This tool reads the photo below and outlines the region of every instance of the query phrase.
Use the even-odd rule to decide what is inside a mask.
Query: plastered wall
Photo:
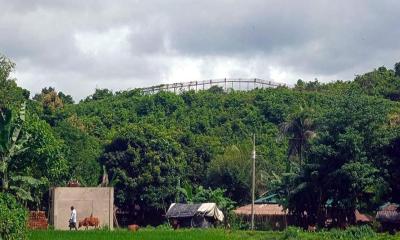
[[[108,226],[111,230],[113,227],[113,217],[114,195],[114,189],[107,187],[64,187],[58,187],[50,190],[51,202],[50,211],[50,223],[58,230],[65,230],[69,229],[68,222],[71,213],[70,208],[72,205],[77,211],[77,220],[83,219],[93,214],[94,217],[99,217],[101,227]]]

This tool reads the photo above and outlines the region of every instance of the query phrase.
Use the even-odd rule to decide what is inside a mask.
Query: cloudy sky
[[[245,0],[241,1],[227,0],[203,0],[199,1],[183,0],[104,1],[96,0],[75,1],[39,0],[35,1],[15,0],[0,0],[0,51],[18,64],[15,74],[19,84],[35,93],[45,86],[51,86],[73,96],[77,100],[93,93],[95,88],[107,88],[117,90],[148,86],[164,83],[231,77],[258,78],[292,84],[298,79],[328,81],[340,79],[345,80],[353,79],[355,75],[383,65],[392,68],[395,62],[400,61],[400,28],[399,23],[400,1],[396,0],[298,0]]]

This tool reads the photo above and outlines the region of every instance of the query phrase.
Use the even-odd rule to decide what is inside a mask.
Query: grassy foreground
[[[180,230],[176,231],[170,230],[142,229],[135,233],[121,230],[115,231],[80,231],[76,232],[62,231],[32,231],[30,234],[30,240],[103,240],[215,240],[234,239],[263,240],[288,240],[303,239],[307,240],[332,239],[391,239],[400,239],[400,235],[393,236],[385,234],[377,234],[376,236],[364,237],[358,236],[346,238],[335,236],[335,233],[327,232],[312,233],[302,232],[295,233],[289,232],[273,232],[269,231],[265,232],[259,231],[252,232],[248,231],[232,231],[216,229],[212,230]]]

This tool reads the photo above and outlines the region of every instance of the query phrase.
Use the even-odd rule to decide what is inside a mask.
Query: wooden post
[[[252,161],[252,197],[251,214],[251,230],[254,230],[254,211],[255,193],[255,161],[256,157],[255,144],[255,133],[253,136],[253,144]]]

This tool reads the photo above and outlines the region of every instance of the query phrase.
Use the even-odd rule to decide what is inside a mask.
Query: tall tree
[[[216,156],[210,163],[207,176],[210,185],[214,188],[221,187],[219,188],[228,189],[226,193],[228,197],[239,203],[245,203],[250,200],[251,160],[251,149],[250,145],[238,145],[240,146],[233,145],[227,147],[222,155]]]
[[[29,98],[30,92],[17,86],[15,79],[11,78],[11,73],[14,71],[15,65],[13,62],[6,57],[0,53],[0,114],[3,108],[19,108],[19,105],[25,101]]]
[[[308,146],[309,140],[315,136],[315,125],[312,116],[312,111],[309,109],[300,107],[299,111],[296,112],[290,115],[289,116],[286,122],[281,125],[281,133],[287,137],[289,142],[288,147],[288,167],[290,170],[290,157],[297,157],[298,159],[300,168],[301,168],[304,156],[305,151]]]
[[[147,213],[146,216],[153,215],[152,219],[147,217],[145,224],[147,224],[151,221],[160,221],[154,215],[163,214],[167,209],[170,203],[174,202],[178,193],[177,187],[179,180],[183,174],[184,162],[179,144],[171,138],[167,131],[145,124],[140,126],[132,125],[127,126],[119,132],[117,137],[106,147],[105,151],[100,160],[106,167],[112,184],[116,189],[116,203],[122,207],[139,206],[142,212]]]
[[[376,208],[387,186],[378,168],[382,153],[380,148],[386,144],[390,138],[389,132],[392,132],[387,123],[388,114],[391,108],[387,101],[378,100],[374,98],[357,94],[350,93],[344,97],[337,100],[331,108],[318,119],[318,135],[309,150],[307,163],[295,179],[294,186],[289,198],[289,209],[295,216],[305,219],[311,223],[317,222],[323,224],[325,215],[321,213],[328,207],[336,214],[332,217],[335,224],[348,222],[354,223],[354,213],[355,209],[370,211]],[[306,217],[303,213],[308,212]]]

